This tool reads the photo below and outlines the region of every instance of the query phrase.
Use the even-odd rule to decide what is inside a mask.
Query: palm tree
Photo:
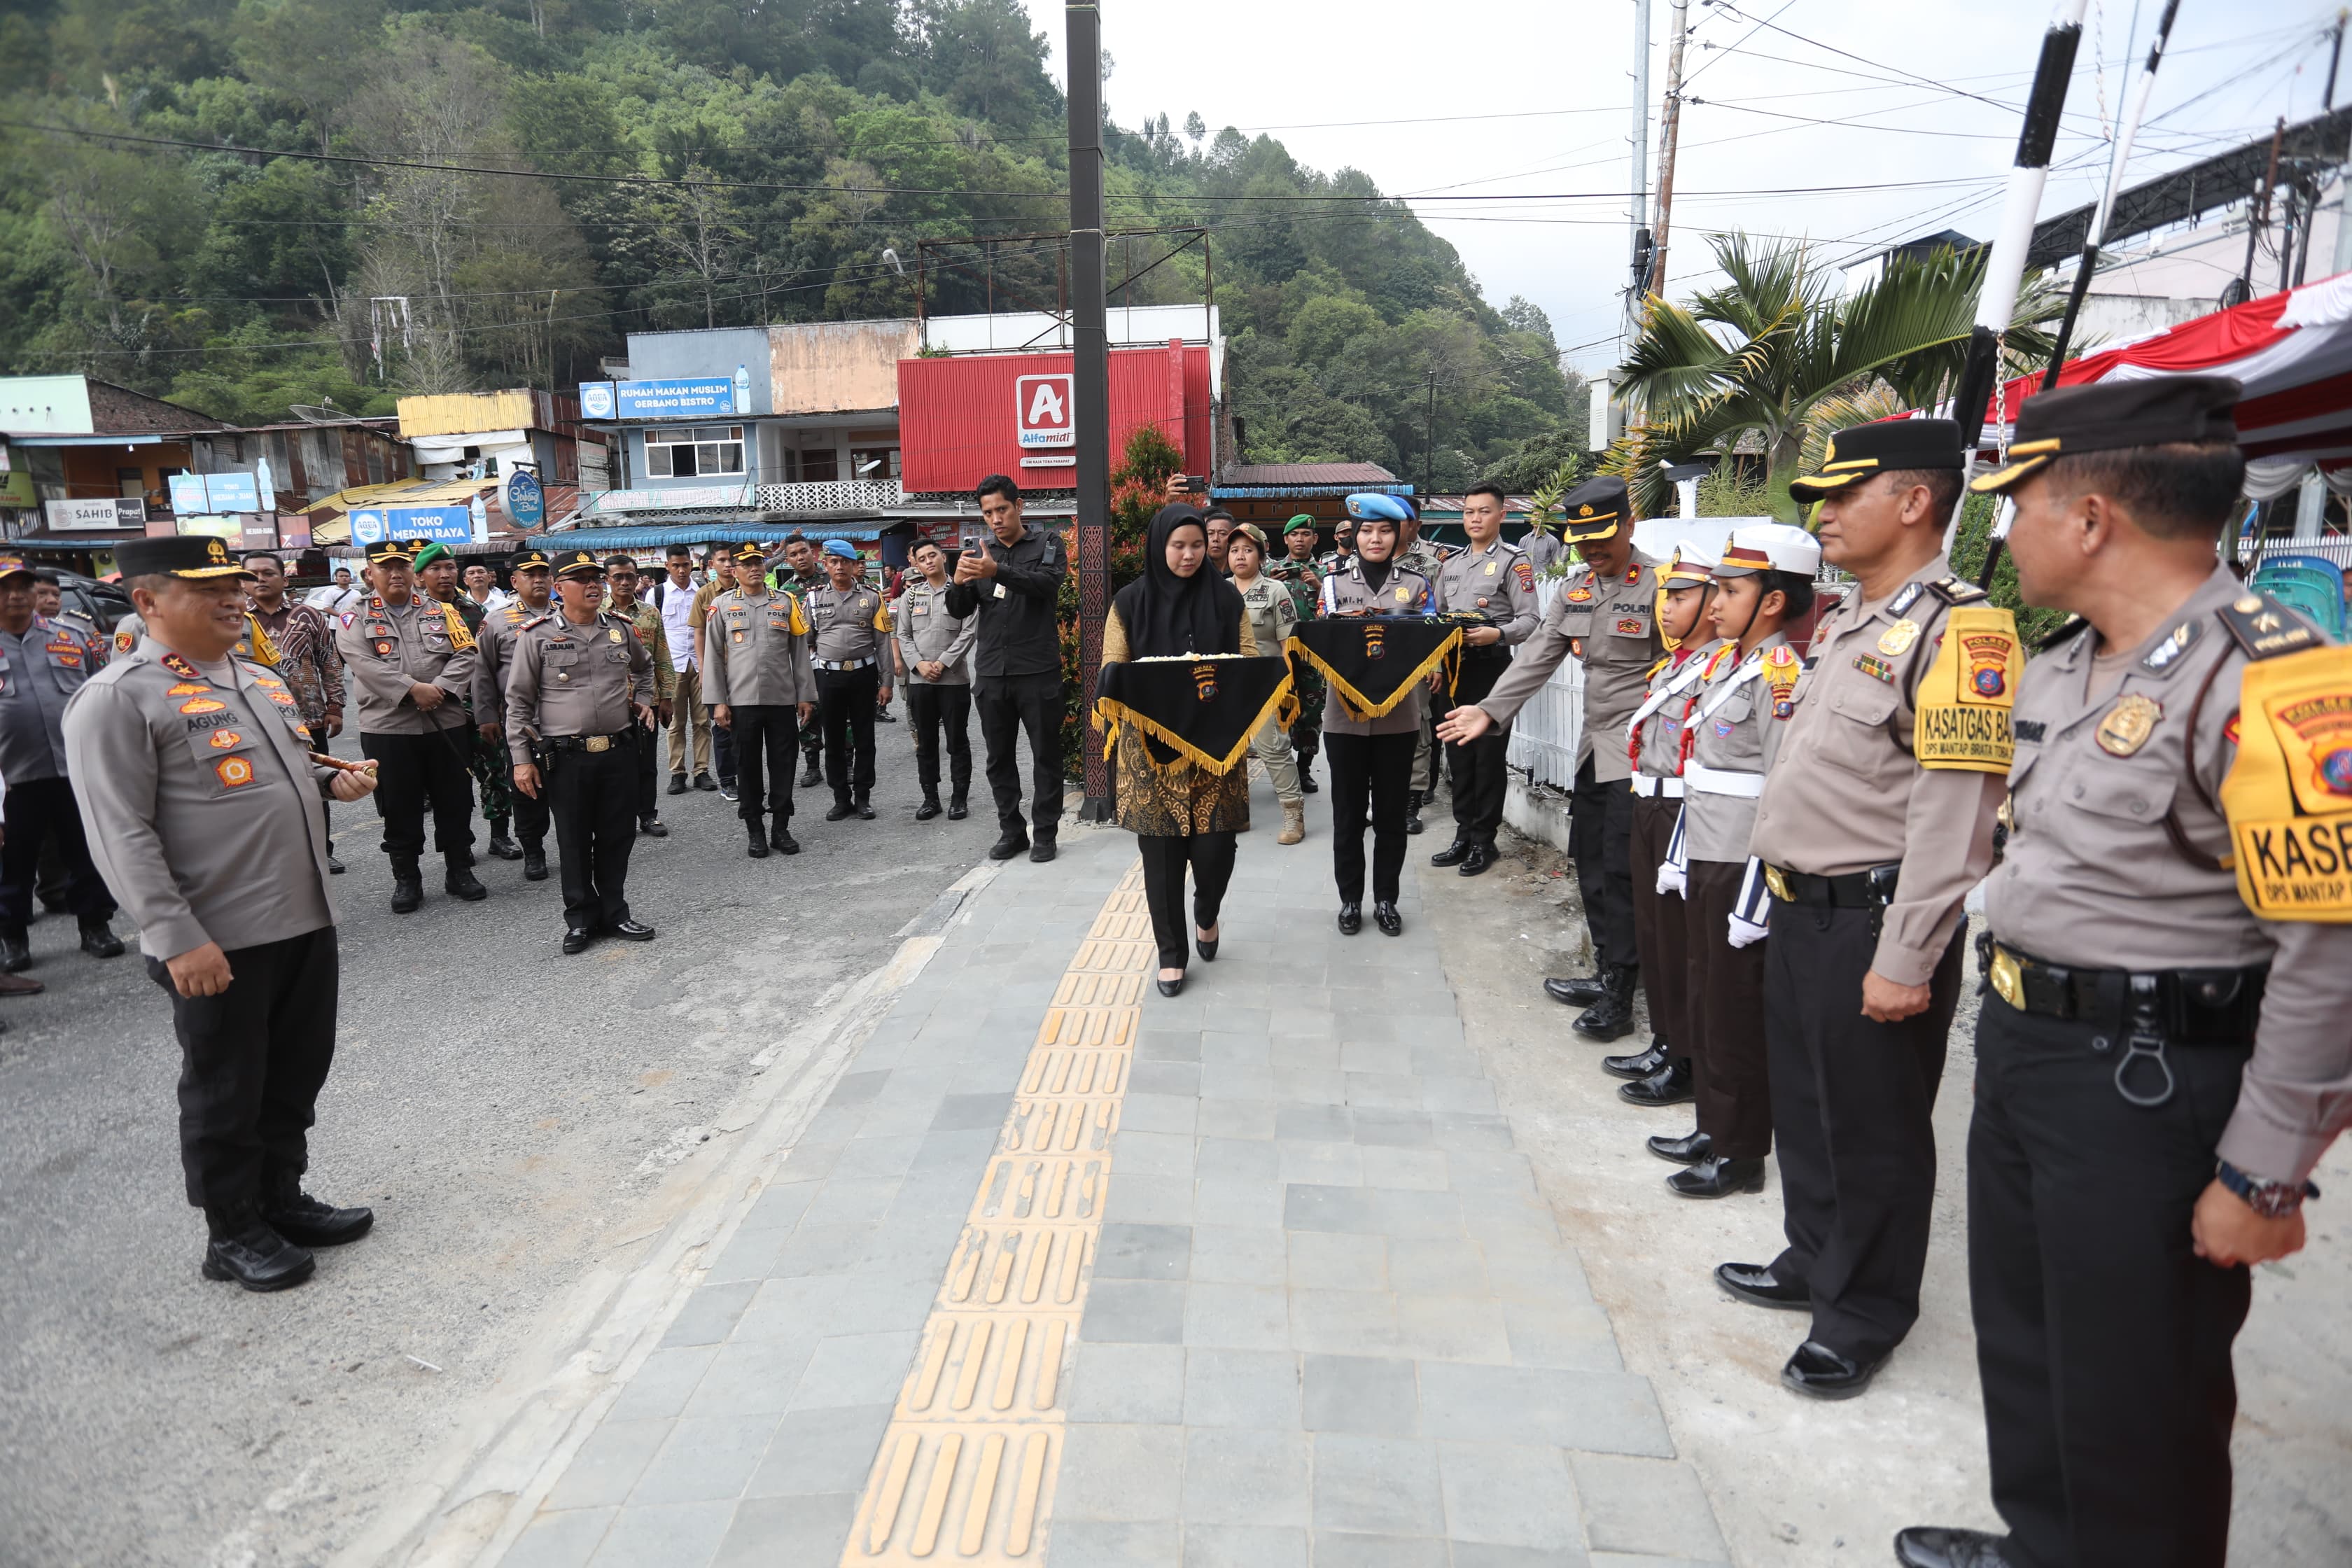
[[[1652,295],[1642,331],[1622,370],[1627,395],[1646,410],[1647,418],[1618,443],[1601,467],[1626,477],[1640,512],[1653,515],[1666,503],[1667,488],[1658,465],[1729,450],[1748,433],[1761,439],[1767,458],[1769,493],[1777,514],[1794,521],[1798,512],[1785,485],[1828,435],[1851,424],[1933,404],[1949,394],[1965,360],[1987,255],[1981,248],[1962,255],[1946,247],[1926,256],[1890,258],[1881,278],[1841,298],[1836,276],[1802,244],[1758,246],[1736,233],[1712,240],[1718,266],[1729,280],[1679,305]],[[2025,281],[2004,348],[2009,374],[2021,374],[2045,361],[2053,344],[2040,325],[2059,316],[2064,298],[2036,276]]]

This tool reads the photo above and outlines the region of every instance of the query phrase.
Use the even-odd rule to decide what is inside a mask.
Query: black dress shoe
[[[1493,867],[1497,858],[1496,850],[1492,846],[1481,842],[1473,845],[1460,865],[1457,875],[1467,878],[1480,875]]]
[[[1820,1400],[1843,1400],[1863,1394],[1886,1361],[1885,1356],[1864,1363],[1808,1340],[1794,1352],[1782,1370],[1781,1382],[1792,1391]]]
[[[1543,985],[1546,994],[1560,1004],[1584,1008],[1591,1006],[1601,998],[1604,989],[1601,977],[1597,973],[1592,975],[1546,979]]]
[[[667,837],[669,830],[657,815],[650,815],[639,818],[638,830],[641,835],[657,838]]]
[[[264,1223],[286,1240],[310,1248],[341,1245],[355,1241],[371,1230],[374,1215],[370,1207],[336,1207],[302,1192],[298,1178],[280,1178],[257,1205]]]
[[[1668,1053],[1664,1042],[1654,1042],[1652,1046],[1641,1053],[1629,1055],[1612,1055],[1603,1058],[1601,1065],[1604,1072],[1613,1077],[1629,1079],[1646,1079],[1668,1064]]]
[[[449,863],[445,865],[445,892],[453,897],[467,901],[479,901],[488,898],[488,889],[480,883],[467,865]],[[543,858],[541,875],[545,876]]]
[[[1764,1190],[1765,1182],[1765,1163],[1761,1158],[1745,1159],[1718,1158],[1711,1154],[1667,1178],[1666,1184],[1677,1195],[1692,1198],[1714,1198]]]
[[[1360,932],[1362,923],[1360,904],[1357,902],[1345,902],[1340,905],[1338,914],[1338,928],[1341,933],[1351,936]]]
[[[715,791],[719,787],[708,772],[698,772],[692,781],[694,789],[704,791]]]
[[[687,776],[682,772],[671,775],[667,793],[671,795],[678,795],[687,793],[689,787]]]
[[[1392,937],[1401,935],[1403,928],[1401,913],[1392,900],[1381,900],[1374,901],[1374,922],[1383,933]]]
[[[543,842],[537,843],[526,841],[523,846],[523,878],[533,881],[548,879],[549,872]]]
[[[797,855],[802,848],[786,826],[779,822],[772,827],[769,839],[771,846],[776,850],[786,855]]]
[[[942,808],[937,797],[926,797],[917,809],[914,815],[916,821],[925,821],[939,817],[942,813]]]
[[[1196,927],[1195,942],[1196,952],[1204,962],[1213,962],[1216,957],[1221,942],[1221,935],[1215,938],[1202,939],[1199,936]]]
[[[855,801],[853,810],[861,820],[873,820],[877,815],[866,798],[861,796]]]
[[[562,952],[566,955],[572,955],[582,952],[589,946],[593,933],[587,928],[570,928],[565,932],[561,944]]]
[[[1303,794],[1311,795],[1320,793],[1319,785],[1316,783],[1311,773],[1303,766],[1299,771],[1300,786]]]
[[[2013,1568],[2013,1560],[2005,1553],[2005,1538],[1973,1530],[1941,1527],[1909,1527],[1898,1531],[1894,1539],[1895,1559],[1902,1568]]]
[[[125,950],[123,942],[111,931],[106,920],[93,917],[82,919],[79,923],[80,949],[85,952],[100,960],[121,956]]]
[[[1029,841],[1024,832],[1018,829],[1006,829],[988,852],[988,859],[1002,861],[1013,858],[1030,847]]]
[[[1712,1138],[1705,1132],[1695,1131],[1679,1138],[1652,1136],[1645,1140],[1645,1145],[1650,1152],[1661,1158],[1683,1165],[1696,1165],[1709,1156]]]
[[[493,826],[488,840],[488,850],[493,857],[503,860],[511,861],[522,858],[523,851],[510,837],[503,822]]]
[[[1446,847],[1431,856],[1429,863],[1433,866],[1447,867],[1458,865],[1470,854],[1471,845],[1464,840],[1457,838]]]
[[[1621,1085],[1618,1090],[1620,1099],[1631,1104],[1654,1109],[1691,1102],[1696,1099],[1693,1069],[1688,1067],[1671,1062],[1645,1078]]]
[[[211,1237],[200,1268],[205,1278],[215,1280],[232,1280],[249,1291],[268,1292],[299,1285],[315,1272],[315,1258],[308,1248],[287,1239],[260,1218],[248,1205],[220,1233]]]
[[[656,935],[656,929],[632,918],[614,922],[606,928],[608,933],[627,941],[642,942],[653,941]]]
[[[951,798],[947,814],[950,820],[963,820],[970,815],[966,798],[960,795]]]
[[[1157,978],[1156,983],[1157,988],[1161,995],[1172,998],[1180,994],[1185,984],[1185,977],[1181,975],[1175,979]]]
[[[1029,853],[1030,862],[1039,864],[1049,863],[1057,857],[1057,845],[1055,839],[1040,837],[1032,844]]]
[[[1809,1287],[1802,1281],[1790,1283],[1780,1280],[1767,1266],[1735,1263],[1719,1264],[1713,1272],[1715,1279],[1727,1293],[1748,1304],[1781,1310],[1810,1311],[1811,1305]]]
[[[11,973],[19,973],[30,967],[32,963],[27,932],[23,927],[0,931],[0,969]]]
[[[345,874],[347,868],[335,855],[331,848],[327,856],[327,864],[331,874],[335,875]]]

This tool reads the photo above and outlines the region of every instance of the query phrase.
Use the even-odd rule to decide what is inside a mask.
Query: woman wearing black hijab
[[[1215,958],[1220,936],[1217,919],[1235,858],[1235,834],[1248,826],[1248,775],[1245,764],[1221,774],[1199,766],[1124,721],[1118,725],[1114,819],[1139,836],[1147,899],[1159,952],[1158,987],[1163,995],[1177,995],[1185,981],[1187,936],[1184,892],[1188,867],[1194,884],[1191,933],[1204,962]],[[1144,549],[1144,575],[1118,593],[1106,618],[1102,647],[1105,664],[1149,658],[1257,653],[1238,592],[1207,566],[1207,528],[1198,509],[1173,503],[1154,516]]]

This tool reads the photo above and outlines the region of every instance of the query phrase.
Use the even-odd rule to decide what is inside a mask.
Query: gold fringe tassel
[[[1179,752],[1176,761],[1162,764],[1143,748],[1143,759],[1164,773],[1185,762],[1222,775],[1245,758],[1256,734],[1286,702],[1296,707],[1292,679],[1286,674],[1262,707],[1231,752],[1221,760],[1211,755],[1179,735],[1116,699],[1103,697],[1097,700],[1094,716],[1097,727],[1107,722],[1113,726],[1113,738],[1107,751],[1116,749],[1116,725],[1127,723]]]
[[[1428,675],[1444,665],[1460,646],[1463,632],[1457,626],[1412,672],[1384,702],[1375,704],[1297,637],[1290,638],[1287,648],[1303,656],[1325,676],[1350,715],[1360,721],[1383,717],[1400,704]]]

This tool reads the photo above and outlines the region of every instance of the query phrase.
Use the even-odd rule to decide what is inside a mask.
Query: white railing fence
[[[896,508],[905,503],[901,487],[897,480],[851,479],[757,484],[752,504],[765,510],[820,512],[862,512],[882,508]]]
[[[1564,659],[1546,685],[1528,700],[1516,718],[1507,753],[1508,765],[1527,771],[1533,782],[1568,791],[1573,787],[1580,739],[1584,678],[1581,664],[1573,658]],[[1539,608],[1546,613],[1561,587],[1561,579],[1539,579],[1537,586]]]

